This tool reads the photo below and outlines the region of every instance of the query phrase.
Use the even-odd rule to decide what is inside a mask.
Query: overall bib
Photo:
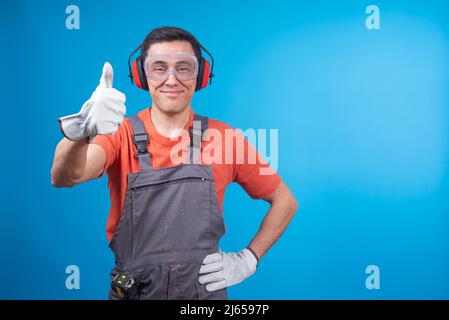
[[[133,289],[126,299],[187,299],[191,300],[210,299],[229,299],[225,289],[207,293],[205,286],[198,283],[198,273],[204,258],[209,254],[219,251],[218,243],[225,230],[217,199],[211,165],[198,164],[204,132],[207,128],[208,119],[195,114],[194,121],[201,121],[201,129],[194,127],[190,128],[189,163],[165,168],[153,169],[150,155],[147,150],[149,138],[142,121],[136,116],[129,118],[133,131],[133,139],[138,151],[136,155],[140,165],[140,172],[130,173],[127,178],[127,189],[122,216],[111,241],[110,246],[115,255],[116,265],[111,274],[112,278],[123,273],[133,276]],[[109,299],[125,299],[112,289],[109,293]]]

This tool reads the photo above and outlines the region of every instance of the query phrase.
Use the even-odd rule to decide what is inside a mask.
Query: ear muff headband
[[[139,55],[131,64],[131,59],[134,54],[140,49],[141,49],[142,45],[139,45],[130,55],[128,59],[129,75],[131,83],[142,89],[147,91],[149,90],[146,76],[141,55]],[[212,63],[212,68],[208,61],[202,57],[198,65],[199,67],[196,86],[195,91],[198,91],[206,87],[209,81],[210,85],[212,82],[212,77],[214,77],[213,70],[214,64],[214,60],[211,54],[200,44],[201,49],[202,49],[208,54],[211,59]]]

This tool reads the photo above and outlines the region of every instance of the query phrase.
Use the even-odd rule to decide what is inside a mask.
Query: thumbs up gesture
[[[83,105],[79,113],[59,118],[60,127],[65,137],[73,141],[77,141],[87,138],[91,139],[100,134],[110,134],[114,133],[122,122],[126,112],[125,102],[127,97],[121,92],[112,87],[113,77],[113,70],[110,62],[105,62],[99,84],[89,99]]]

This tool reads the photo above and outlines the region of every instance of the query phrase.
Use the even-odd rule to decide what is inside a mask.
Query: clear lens
[[[168,78],[169,74],[174,74],[178,80],[183,81],[191,80],[196,78],[198,70],[198,63],[195,55],[184,52],[156,52],[148,55],[145,61],[145,71],[148,78],[154,81],[164,81]]]

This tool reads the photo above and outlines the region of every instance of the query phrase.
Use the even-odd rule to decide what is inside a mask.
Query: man
[[[150,31],[141,46],[140,64],[140,78],[133,74],[140,87],[148,87],[152,100],[152,106],[141,111],[136,116],[125,119],[125,95],[112,87],[112,68],[109,63],[105,63],[99,85],[78,114],[67,116],[59,119],[62,131],[65,136],[57,146],[51,174],[53,186],[68,187],[108,174],[111,203],[110,214],[107,223],[107,236],[116,257],[116,266],[112,272],[110,299],[228,299],[226,287],[242,282],[256,271],[259,261],[285,230],[298,208],[295,198],[277,173],[261,174],[261,169],[268,166],[258,158],[254,163],[237,161],[237,139],[242,136],[233,128],[222,122],[196,115],[191,106],[193,93],[201,88],[198,84],[206,68],[202,65],[201,46],[194,36],[181,28],[163,27]],[[238,182],[253,199],[265,199],[271,205],[257,234],[246,248],[236,253],[224,253],[218,247],[218,241],[225,231],[222,216],[222,205],[226,186],[233,181]],[[227,129],[234,133],[232,145],[211,140],[213,129],[225,138]],[[215,162],[205,164],[200,161],[213,148]],[[256,149],[244,138],[245,157]],[[174,161],[174,153],[181,154],[181,164]],[[229,162],[229,152],[233,161]]]

